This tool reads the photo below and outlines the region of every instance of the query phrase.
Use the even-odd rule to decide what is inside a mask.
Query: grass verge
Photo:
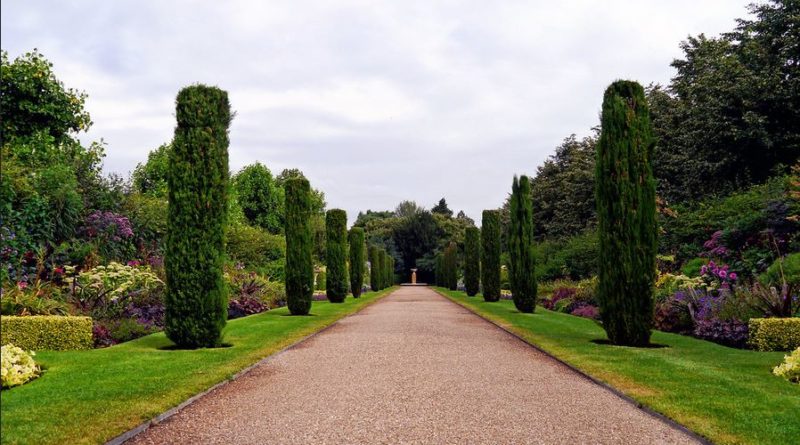
[[[535,314],[524,314],[517,311],[511,301],[488,303],[480,296],[468,297],[462,292],[433,288],[438,292],[475,313],[504,327],[557,358],[610,385],[657,412],[661,413],[716,443],[737,444],[796,443],[800,434],[800,385],[790,383],[771,374],[771,369],[781,362],[785,352],[760,352],[730,348],[686,336],[653,331],[652,343],[668,346],[661,348],[632,348],[593,343],[606,337],[602,328],[594,321],[537,307]]]
[[[346,316],[355,312],[394,290],[390,288],[379,292],[368,292],[358,299],[349,298],[343,303],[314,302],[310,316],[288,316],[288,310],[284,308],[230,321],[224,331],[224,341],[233,345],[227,348],[188,350],[163,350],[172,344],[162,332],[105,349],[60,352],[44,351],[37,353],[36,360],[47,369],[43,376],[27,384],[0,393],[0,417],[2,444],[102,443],[146,421],[220,382],[230,378],[239,371]]]

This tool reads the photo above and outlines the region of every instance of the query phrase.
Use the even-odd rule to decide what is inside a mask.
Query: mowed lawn
[[[179,404],[194,395],[232,376],[242,369],[357,310],[395,289],[391,288],[378,292],[368,292],[358,299],[349,297],[341,304],[314,302],[309,316],[289,316],[286,307],[230,321],[225,329],[223,341],[233,346],[225,348],[189,350],[163,350],[172,344],[162,332],[109,348],[85,351],[53,352],[37,352],[36,361],[47,368],[43,376],[27,384],[1,392],[0,410],[2,427],[2,444],[102,443]]]
[[[771,369],[781,362],[786,352],[760,352],[730,348],[685,336],[654,331],[651,342],[667,346],[663,348],[632,348],[593,343],[592,340],[605,339],[605,331],[594,321],[537,307],[534,314],[523,314],[517,311],[511,301],[486,303],[481,296],[467,297],[465,293],[437,288],[437,291],[470,310],[501,325],[558,358],[627,394],[639,402],[671,418],[715,442],[722,444],[800,444],[800,387],[771,374]]]

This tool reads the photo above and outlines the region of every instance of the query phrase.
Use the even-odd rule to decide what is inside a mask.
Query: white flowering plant
[[[11,344],[7,344],[0,348],[0,377],[3,389],[21,385],[37,377],[41,374],[41,369],[35,362],[33,358],[35,354],[33,351],[27,352],[22,349]]]
[[[777,376],[782,377],[794,383],[800,383],[800,346],[790,354],[785,356],[784,362],[773,369],[773,373]]]

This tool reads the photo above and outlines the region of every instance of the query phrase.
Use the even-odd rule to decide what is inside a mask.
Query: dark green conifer
[[[339,209],[329,209],[326,214],[326,248],[325,259],[327,268],[326,281],[326,294],[329,301],[333,303],[339,303],[344,302],[350,287],[347,268],[347,220],[346,211]]]
[[[373,291],[380,291],[380,280],[379,257],[379,250],[377,246],[371,245],[368,251],[369,255],[370,269],[370,286]]]
[[[444,261],[443,259],[445,281],[444,286],[451,290],[457,290],[458,278],[458,266],[457,268],[458,260],[458,249],[456,243],[451,241],[445,249],[444,252]]]
[[[165,302],[165,330],[168,337],[181,348],[214,347],[220,344],[222,331],[227,319],[227,287],[223,277],[223,269],[225,250],[225,229],[227,225],[229,176],[228,159],[228,130],[232,117],[227,93],[219,88],[200,85],[194,85],[180,90],[176,100],[176,112],[177,124],[169,157],[168,185],[169,191],[168,224],[165,253],[166,291]]]
[[[515,175],[512,186],[512,193],[510,199],[510,224],[508,236],[508,245],[510,262],[509,277],[514,304],[520,312],[532,313],[535,308],[537,293],[537,284],[535,276],[535,262],[533,246],[533,212],[531,196],[531,185],[528,177],[523,175],[518,179]]]
[[[285,190],[286,277],[287,306],[292,315],[307,315],[311,307],[314,282],[314,271],[312,258],[311,193],[310,184],[306,178],[298,176],[286,179],[284,186]]]
[[[484,210],[482,216],[481,239],[481,272],[484,300],[490,302],[494,302],[500,300],[500,276],[501,234],[500,213],[496,210]]]
[[[355,299],[361,295],[364,278],[365,254],[365,236],[364,229],[360,227],[352,227],[349,233],[349,249],[350,271],[350,289]]]
[[[600,138],[598,142],[596,168],[596,195],[599,236],[599,274],[598,299],[603,326],[611,342],[620,345],[644,346],[649,343],[653,314],[653,299],[657,242],[655,187],[651,164],[651,156],[654,143],[648,109],[643,89],[638,83],[629,81],[615,81],[605,92],[602,110]]]
[[[464,266],[464,279],[465,289],[468,296],[474,296],[479,292],[480,276],[480,230],[476,227],[467,227],[465,230],[465,243]]]

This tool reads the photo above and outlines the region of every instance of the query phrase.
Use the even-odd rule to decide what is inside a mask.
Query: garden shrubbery
[[[800,348],[800,318],[751,318],[749,321],[749,344],[755,349],[763,351],[782,351]]]
[[[27,352],[21,348],[11,344],[4,344],[0,349],[0,381],[3,389],[21,385],[37,377],[41,374],[41,369],[35,362],[34,358],[35,354],[33,351]]]
[[[71,350],[90,349],[93,345],[92,322],[91,317],[55,316],[0,316],[0,323],[2,327],[0,331],[0,344],[5,345],[11,343],[26,350]]]

